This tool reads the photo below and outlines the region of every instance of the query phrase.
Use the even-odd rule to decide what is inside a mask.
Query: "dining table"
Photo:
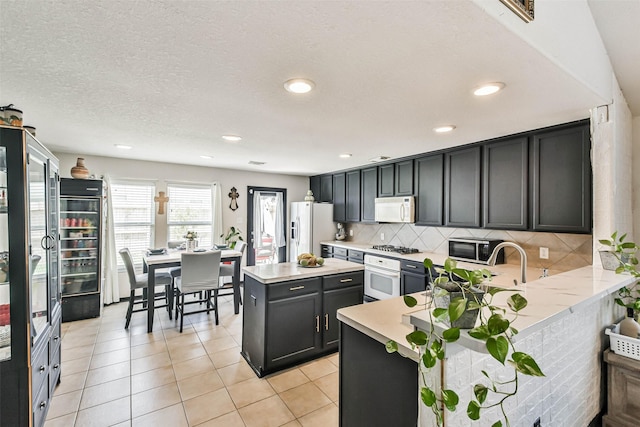
[[[165,253],[157,254],[146,253],[143,258],[144,268],[148,274],[147,289],[147,295],[153,295],[155,286],[155,274],[156,270],[165,268],[178,267],[181,265],[181,256],[184,250],[167,250]],[[223,249],[221,252],[221,262],[232,262],[234,266],[234,272],[232,280],[234,304],[234,313],[238,314],[241,300],[240,293],[240,266],[243,253],[232,249]],[[154,308],[154,298],[148,298],[147,329],[149,334],[153,331]]]

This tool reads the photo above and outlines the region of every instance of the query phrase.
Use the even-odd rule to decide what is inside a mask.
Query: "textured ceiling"
[[[508,31],[471,1],[332,1],[77,1],[64,0],[11,2],[0,0],[0,104],[12,103],[24,110],[25,124],[37,127],[38,139],[54,151],[260,171],[308,175],[367,164],[369,159],[382,155],[395,158],[589,117],[588,109],[604,101],[533,48]],[[313,93],[293,96],[283,90],[283,82],[294,77],[310,78],[317,84]],[[508,87],[495,97],[475,98],[470,94],[473,87],[486,81],[505,81]],[[449,135],[435,135],[431,128],[452,122],[458,129]],[[241,143],[226,143],[220,138],[225,134],[242,135]],[[134,149],[122,152],[113,144],[128,144]],[[350,159],[337,158],[344,152],[354,154]],[[266,162],[261,166],[249,165],[249,161]]]

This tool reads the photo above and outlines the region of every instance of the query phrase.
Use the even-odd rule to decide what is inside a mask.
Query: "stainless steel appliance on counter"
[[[400,260],[387,258],[368,254],[365,254],[364,259],[365,270],[364,275],[365,288],[364,289],[365,301],[381,300],[400,296],[401,286],[401,264]]]
[[[320,243],[322,241],[334,240],[336,229],[333,220],[333,205],[326,203],[300,202],[292,202],[290,209],[290,237],[289,260],[296,263],[298,255],[306,252],[313,253],[319,256],[321,254]]]
[[[471,237],[459,238],[458,237],[449,239],[449,257],[457,260],[476,263],[487,264],[490,256],[494,249],[498,244],[503,242],[503,240],[493,239],[475,238]],[[500,264],[504,263],[504,250],[500,250],[497,257],[496,263]]]

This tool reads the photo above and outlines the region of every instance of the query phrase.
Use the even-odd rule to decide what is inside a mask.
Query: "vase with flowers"
[[[198,240],[197,242],[198,234],[196,231],[187,231],[185,235],[184,234],[185,241],[186,239],[185,246],[187,251],[192,251],[196,249],[198,245]]]

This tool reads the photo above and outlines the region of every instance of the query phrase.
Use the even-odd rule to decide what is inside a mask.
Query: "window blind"
[[[210,185],[185,184],[168,184],[167,191],[169,199],[167,213],[167,220],[169,240],[183,240],[187,231],[196,231],[198,234],[198,242],[201,247],[211,247],[214,240],[212,234],[213,217],[212,200],[212,189]]]

